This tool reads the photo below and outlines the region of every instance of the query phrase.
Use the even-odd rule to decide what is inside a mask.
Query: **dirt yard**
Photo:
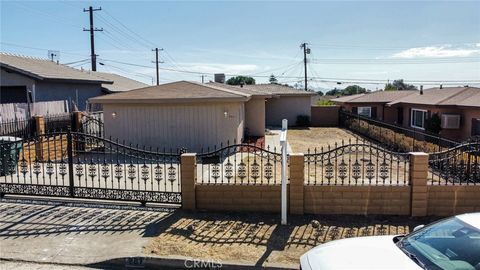
[[[357,136],[351,132],[343,129],[338,128],[320,127],[309,127],[311,128],[297,129],[288,129],[288,141],[291,147],[293,152],[306,153],[309,148],[312,152],[316,146],[318,151],[320,151],[321,147],[327,148],[329,144],[333,149],[335,144],[336,143],[341,145],[343,140],[347,145],[350,139],[353,142],[356,142]]]
[[[147,245],[143,251],[147,254],[165,255],[174,254],[187,257],[209,260],[217,260],[228,262],[254,263],[258,266],[276,265],[280,264],[296,268],[299,262],[299,257],[308,250],[320,244],[338,239],[361,236],[399,234],[409,233],[416,225],[430,223],[433,219],[390,216],[318,216],[308,215],[291,217],[287,226],[279,225],[279,215],[265,214],[249,214],[191,213],[179,212],[162,222],[158,230],[158,236]]]

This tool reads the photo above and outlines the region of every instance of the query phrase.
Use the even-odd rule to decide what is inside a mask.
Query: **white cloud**
[[[443,46],[433,46],[412,48],[396,53],[391,57],[396,58],[414,58],[421,57],[428,58],[451,57],[462,57],[475,56],[480,55],[480,49],[470,47],[458,48],[454,48],[448,44]],[[476,47],[479,47],[478,44],[476,44]]]

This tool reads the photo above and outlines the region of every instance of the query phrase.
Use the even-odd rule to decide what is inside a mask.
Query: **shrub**
[[[319,100],[317,103],[317,105],[322,106],[332,106],[336,104],[333,101],[324,99],[325,100]]]
[[[301,127],[306,127],[310,126],[310,117],[306,115],[298,115],[296,121],[296,126]]]

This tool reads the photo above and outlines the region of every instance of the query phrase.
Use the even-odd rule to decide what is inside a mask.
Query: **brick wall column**
[[[73,114],[74,120],[73,131],[80,131],[82,126],[82,124],[81,122],[83,113],[80,111],[74,111]]]
[[[411,216],[427,216],[427,187],[428,165],[428,160],[429,156],[427,153],[419,152],[410,152],[410,175],[411,197]]]
[[[195,186],[197,177],[196,174],[196,153],[186,153],[181,155],[181,188],[182,204],[182,208],[186,210],[196,210],[196,205]]]
[[[38,115],[32,116],[35,120],[36,130],[36,134],[39,135],[44,135],[46,130],[45,125],[45,121],[44,116]],[[40,161],[42,161],[44,156],[44,142],[45,138],[44,137],[40,137],[38,141],[35,144],[35,156],[34,160],[36,159]],[[30,157],[32,157],[31,153],[30,152]]]
[[[289,175],[290,179],[289,192],[289,202],[290,214],[304,214],[304,153],[292,153],[289,157]]]

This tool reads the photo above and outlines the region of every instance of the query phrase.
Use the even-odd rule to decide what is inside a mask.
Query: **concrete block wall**
[[[339,114],[340,106],[311,106],[311,126],[316,127],[335,127],[339,126]]]
[[[240,185],[218,184],[197,184],[195,187],[196,205],[197,209],[207,210],[230,211],[241,211],[264,212],[280,212],[281,200],[281,185]],[[182,202],[183,200],[183,190],[182,188]]]
[[[470,212],[480,212],[480,186],[452,186],[427,186],[427,208],[426,215],[441,216],[446,216],[460,214]]]
[[[304,188],[304,209],[305,213],[314,214],[344,214],[363,215],[374,214],[397,215],[410,215],[411,186],[320,186],[306,185]]]
[[[363,186],[306,185],[304,177],[304,155],[300,153],[291,153],[289,159],[289,180],[287,199],[289,214],[335,214],[368,215],[377,214],[386,215],[427,216],[425,215],[444,216],[476,211],[480,211],[480,186],[461,186],[457,185],[441,186],[427,185],[428,163],[428,154],[412,152],[410,160],[410,174],[409,185],[401,186]],[[182,159],[182,208],[192,210],[196,209],[222,211],[281,212],[281,185],[198,184],[196,180],[196,154],[183,154]]]

